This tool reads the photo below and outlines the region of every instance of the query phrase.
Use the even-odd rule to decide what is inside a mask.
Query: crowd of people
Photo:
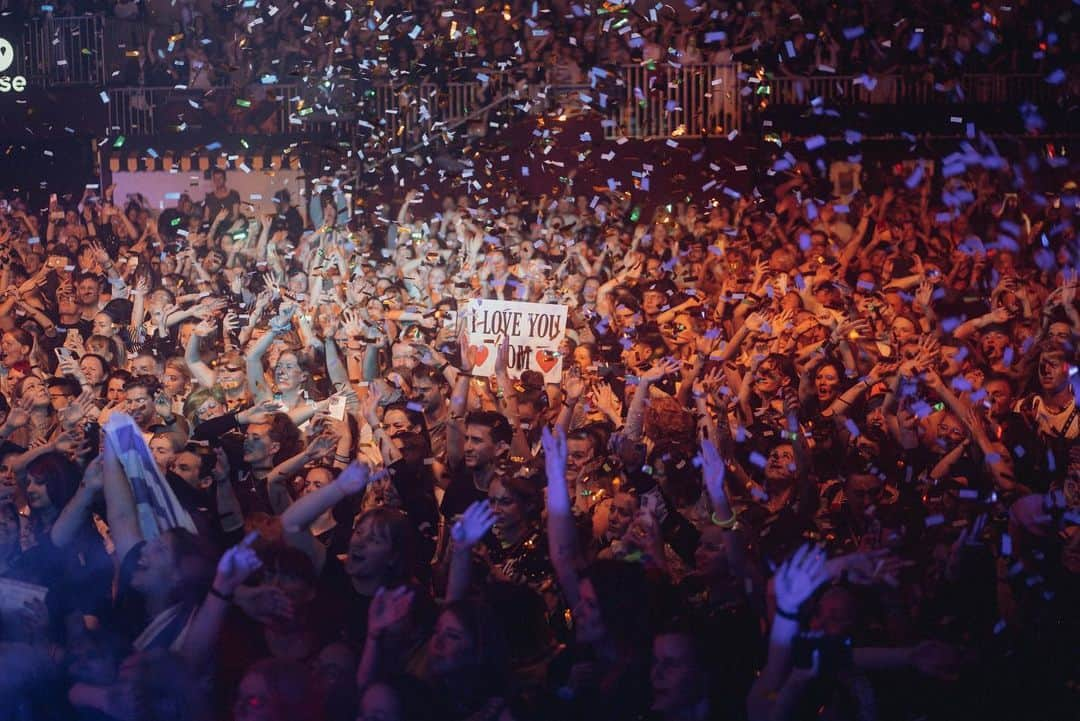
[[[334,188],[274,199],[277,212],[260,217],[215,169],[213,191],[160,211],[97,186],[38,211],[14,197],[0,207],[0,719],[365,719],[752,719],[1066,718],[1077,707],[1080,483],[1076,190],[1053,157],[1005,158],[971,146],[962,157],[912,170],[891,166],[831,199],[821,168],[799,162],[764,194],[637,207],[617,192],[526,199],[508,188],[500,203],[408,192],[387,215],[359,215]],[[483,377],[467,323],[474,298],[561,304],[569,309],[559,384],[529,370],[512,376],[506,339],[493,345],[494,375]]]
[[[341,75],[402,81],[474,80],[477,72],[507,72],[529,81],[560,85],[587,82],[594,69],[645,61],[680,64],[741,62],[788,74],[933,74],[943,81],[965,72],[1040,72],[1045,74],[1073,63],[1080,37],[1070,23],[1067,0],[1033,4],[850,3],[757,1],[662,5],[650,9],[617,3],[530,2],[402,4],[387,0],[356,6],[310,0],[300,3],[180,4],[171,31],[162,34],[136,63],[150,84],[200,86],[256,83],[265,77]],[[141,16],[159,22],[170,9],[130,2],[117,4],[114,15],[126,19]]]

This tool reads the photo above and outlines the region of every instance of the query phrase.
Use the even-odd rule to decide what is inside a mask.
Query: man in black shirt
[[[488,487],[498,462],[506,457],[509,451],[513,433],[509,421],[502,414],[491,411],[470,412],[465,419],[465,429],[462,447],[456,455],[453,449],[448,449],[448,459],[461,458],[459,463],[451,462],[451,480],[441,503],[440,510],[443,516],[450,520],[454,519],[474,502],[486,499]]]
[[[204,197],[204,221],[213,221],[222,209],[226,209],[230,216],[234,215],[237,207],[240,202],[240,196],[236,190],[228,188],[226,184],[226,173],[224,169],[217,168],[212,171],[211,175],[213,190]]]

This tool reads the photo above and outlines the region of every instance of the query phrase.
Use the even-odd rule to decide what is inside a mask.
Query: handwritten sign
[[[504,334],[509,337],[509,355],[508,370],[511,377],[518,378],[524,370],[533,370],[542,373],[546,383],[560,383],[563,360],[559,350],[565,335],[568,308],[563,305],[487,299],[473,299],[461,316],[467,332],[467,347],[461,350],[473,364],[473,374],[481,376],[494,376],[497,344]]]
[[[21,614],[26,604],[32,601],[44,602],[48,589],[44,587],[9,579],[0,579],[0,624],[6,629],[14,629],[22,627],[24,623]]]

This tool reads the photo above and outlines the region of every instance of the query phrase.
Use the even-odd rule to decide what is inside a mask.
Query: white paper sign
[[[567,307],[563,305],[487,299],[472,299],[461,316],[467,332],[468,346],[461,351],[472,361],[474,374],[481,376],[494,376],[497,343],[505,333],[509,338],[509,375],[516,379],[524,370],[534,370],[543,374],[546,383],[559,383],[562,375],[563,360],[559,350],[566,332]]]
[[[48,589],[44,587],[9,579],[0,579],[0,624],[7,628],[19,628],[23,626],[21,615],[25,605],[32,601],[39,601],[44,602]]]

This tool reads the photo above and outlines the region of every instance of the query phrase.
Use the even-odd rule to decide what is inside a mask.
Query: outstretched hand
[[[370,469],[366,464],[359,460],[355,460],[341,472],[334,481],[334,484],[348,495],[353,495],[362,492],[372,479]]]
[[[811,544],[806,544],[795,551],[779,568],[775,577],[775,590],[778,608],[787,614],[795,614],[802,605],[830,575],[826,565],[826,555],[824,550]]]
[[[542,432],[541,441],[545,457],[545,465],[549,489],[555,484],[565,484],[567,460],[567,445],[565,435],[561,429],[557,429],[554,433],[546,425]]]
[[[218,563],[213,588],[223,595],[230,596],[235,592],[236,588],[243,584],[262,564],[251,545],[259,536],[259,531],[252,531],[237,545],[227,550],[222,556]]]
[[[470,549],[478,543],[487,533],[495,523],[495,517],[489,503],[485,500],[475,502],[468,507],[452,528],[451,535],[455,545],[463,549]]]

